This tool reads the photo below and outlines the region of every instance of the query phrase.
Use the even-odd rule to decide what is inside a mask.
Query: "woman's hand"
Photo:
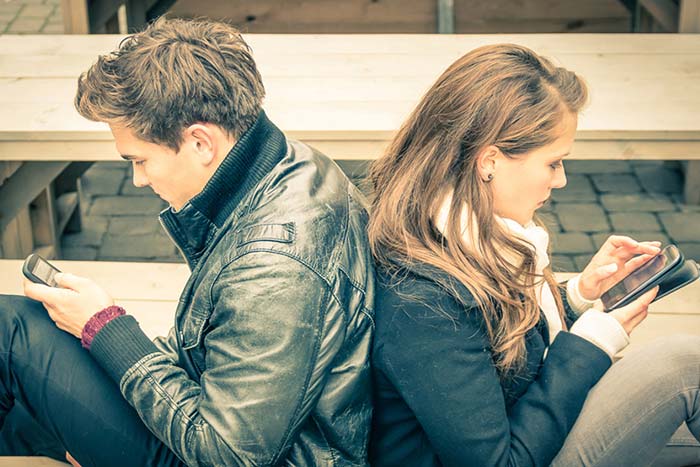
[[[582,297],[588,300],[597,300],[603,293],[643,264],[660,252],[661,241],[638,242],[630,237],[613,235],[608,238],[583,271],[579,280],[579,290]]]
[[[649,304],[654,300],[658,292],[659,288],[657,285],[656,287],[648,291],[627,305],[611,311],[610,315],[616,318],[624,328],[628,335],[647,317]]]

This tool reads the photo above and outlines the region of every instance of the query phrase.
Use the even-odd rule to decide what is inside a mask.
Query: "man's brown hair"
[[[145,30],[124,39],[117,50],[103,56],[79,77],[75,105],[81,115],[91,120],[127,127],[144,140],[167,146],[177,151],[182,141],[182,130],[195,122],[216,124],[238,139],[255,121],[260,111],[265,91],[249,47],[235,28],[224,23],[200,20],[192,21],[162,18],[148,26]]]

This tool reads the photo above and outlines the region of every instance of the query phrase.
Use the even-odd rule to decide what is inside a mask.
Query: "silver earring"
[[[494,176],[494,174],[493,173],[489,173],[487,176],[486,182],[491,182],[493,180]]]

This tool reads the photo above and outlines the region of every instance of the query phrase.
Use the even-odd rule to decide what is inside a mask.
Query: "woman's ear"
[[[500,154],[499,148],[493,145],[490,145],[483,149],[477,156],[477,169],[482,180],[487,182],[491,181],[495,176],[496,168],[496,161]]]

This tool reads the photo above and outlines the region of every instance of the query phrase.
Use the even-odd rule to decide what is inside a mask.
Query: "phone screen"
[[[606,308],[610,309],[615,306],[626,297],[642,288],[678,262],[680,258],[680,254],[676,248],[667,247],[659,254],[637,269],[606,292],[602,298]]]
[[[44,281],[48,285],[52,287],[58,286],[55,280],[55,276],[59,271],[53,267],[47,262],[39,258],[34,263],[31,272],[36,276]]]

